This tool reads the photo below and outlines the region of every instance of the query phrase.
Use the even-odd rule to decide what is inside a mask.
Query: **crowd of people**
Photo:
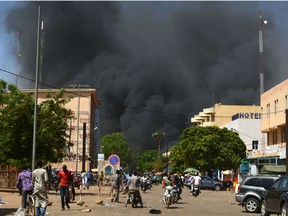
[[[33,195],[35,199],[35,210],[36,216],[44,216],[48,205],[49,204],[48,193],[52,188],[57,192],[59,189],[61,200],[61,210],[69,209],[70,207],[69,202],[75,200],[76,193],[75,192],[75,184],[80,185],[82,189],[89,189],[89,186],[96,184],[100,187],[103,186],[104,175],[103,171],[99,173],[93,174],[91,170],[87,171],[82,171],[81,175],[77,176],[71,171],[73,170],[68,170],[66,165],[63,165],[62,170],[58,171],[57,173],[52,170],[51,166],[47,166],[44,168],[42,163],[40,160],[37,164],[37,168],[33,171],[26,166],[23,166],[22,169],[17,178],[16,186],[21,196],[21,207],[20,211],[26,211],[27,201],[28,195]]]
[[[18,176],[17,185],[22,197],[21,202],[21,206],[24,210],[26,207],[27,194],[33,194],[35,198],[36,216],[44,216],[45,214],[48,203],[48,191],[55,187],[60,191],[61,209],[63,211],[70,208],[69,203],[74,200],[76,195],[75,190],[75,186],[80,184],[80,189],[88,189],[92,185],[97,185],[99,188],[99,193],[101,193],[101,187],[103,186],[104,178],[104,174],[102,170],[100,173],[94,173],[90,170],[87,172],[82,170],[81,175],[76,176],[71,170],[68,170],[66,165],[63,165],[62,170],[53,175],[53,172],[50,165],[43,169],[42,163],[39,162],[36,169],[32,172],[28,167],[24,166],[21,173]],[[140,174],[136,172],[130,173],[126,173],[122,170],[117,170],[113,177],[111,184],[114,193],[114,202],[119,202],[119,193],[123,191],[127,192],[127,199],[125,203],[126,207],[129,201],[130,191],[136,191],[142,203],[142,198],[140,192],[141,184],[155,181],[156,177],[155,175],[146,173]],[[197,185],[201,184],[201,178],[196,174],[189,177],[188,179],[181,175],[173,174],[171,175],[163,176],[162,184],[163,188],[167,186],[177,186],[179,189],[179,194],[181,195],[185,180],[191,182],[191,185]],[[54,183],[56,178],[57,184]],[[182,199],[180,195],[178,199]]]

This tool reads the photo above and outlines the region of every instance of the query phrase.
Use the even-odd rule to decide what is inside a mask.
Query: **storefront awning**
[[[286,165],[265,165],[260,169],[260,173],[263,174],[275,174],[280,173],[278,174],[285,173],[286,173]]]

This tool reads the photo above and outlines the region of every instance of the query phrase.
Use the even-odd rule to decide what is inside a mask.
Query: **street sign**
[[[240,173],[249,173],[250,168],[249,165],[250,164],[241,164],[240,167]]]
[[[241,162],[241,164],[249,164],[250,163],[248,159],[242,159]]]
[[[108,161],[111,166],[116,166],[120,163],[120,159],[117,155],[113,154],[114,155],[109,156]]]

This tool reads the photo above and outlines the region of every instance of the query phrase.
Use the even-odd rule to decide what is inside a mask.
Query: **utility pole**
[[[285,131],[285,135],[286,149],[286,175],[288,175],[288,110],[287,107],[285,111],[286,117]]]
[[[38,14],[37,37],[37,41],[36,60],[36,69],[35,82],[35,86],[34,113],[33,132],[33,138],[32,157],[32,172],[35,168],[36,154],[36,142],[37,124],[37,114],[38,96],[38,80],[40,61],[40,43],[41,25],[41,4],[39,1],[38,10]]]
[[[77,175],[78,167],[79,151],[79,129],[80,113],[80,86],[78,86],[78,103],[77,118],[77,133],[76,148],[76,173]]]
[[[260,83],[260,98],[262,93],[263,95],[264,91],[264,78],[263,55],[264,50],[263,47],[263,25],[268,23],[267,22],[267,21],[263,19],[262,12],[263,11],[259,11],[259,65]]]
[[[83,123],[83,146],[82,151],[83,149],[82,154],[82,172],[86,171],[85,170],[85,166],[86,156],[85,157],[86,153],[86,123]]]
[[[21,54],[20,49],[20,40],[21,32],[19,29],[16,33],[17,39],[17,52],[16,67],[16,79],[15,84],[17,88],[18,86],[18,82],[19,70],[18,65],[19,67],[19,62]]]

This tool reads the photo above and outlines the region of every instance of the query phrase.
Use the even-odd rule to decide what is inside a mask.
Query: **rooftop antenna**
[[[264,78],[263,61],[263,29],[263,25],[265,25],[267,24],[267,20],[264,20],[262,15],[262,11],[260,9],[259,14],[259,65],[260,83],[260,98],[262,93],[263,95],[264,91]]]

